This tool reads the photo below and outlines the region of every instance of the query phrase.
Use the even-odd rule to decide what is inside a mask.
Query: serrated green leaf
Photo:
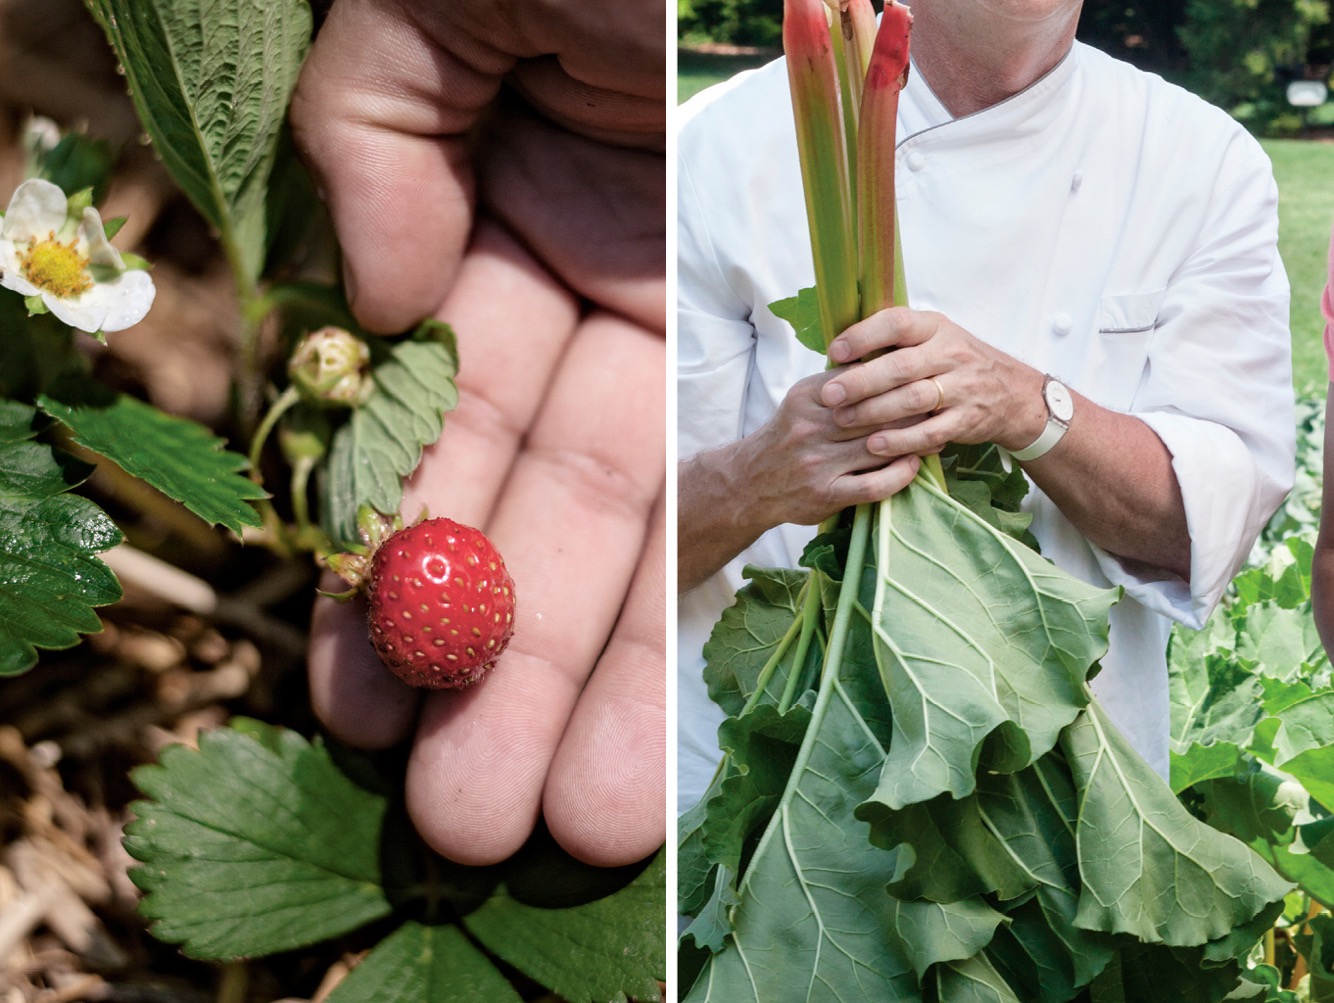
[[[743,851],[753,834],[766,825],[782,795],[810,720],[810,706],[798,703],[782,715],[774,705],[759,705],[740,717],[725,720],[719,730],[720,746],[729,756],[730,774],[708,803],[703,842],[709,860],[739,874]]]
[[[93,608],[117,601],[122,593],[117,579],[96,555],[119,543],[122,535],[111,520],[92,501],[66,492],[85,478],[90,468],[40,443],[30,441],[39,420],[33,407],[0,401],[0,677],[25,671],[37,663],[37,649],[62,649],[78,643],[81,634],[99,631],[102,625]]]
[[[160,939],[180,944],[191,957],[214,959],[244,958],[309,945],[387,915],[392,908],[381,877],[380,836],[386,809],[386,800],[355,785],[335,766],[324,749],[287,730],[279,733],[279,749],[229,728],[201,735],[198,751],[177,745],[163,751],[160,765],[138,768],[132,778],[148,800],[134,802],[135,820],[126,827],[126,850],[142,864],[130,874],[146,895],[140,907]]]
[[[1224,936],[1291,890],[1289,885],[1243,843],[1193,818],[1152,770],[1129,746],[1095,703],[1062,733],[1061,744],[1072,771],[1080,800],[1077,844],[1083,885],[1076,922],[1081,928],[1113,933],[1129,933],[1143,940],[1178,946],[1199,945]]]
[[[704,676],[711,698],[731,716],[738,715],[754,695],[764,666],[794,622],[802,602],[801,594],[810,576],[803,570],[761,569],[748,566],[742,572],[751,582],[739,591],[735,602],[723,612],[703,650],[706,665]],[[758,700],[776,704],[784,690],[791,667],[789,662],[780,665]],[[811,658],[818,664],[819,652],[813,644]]]
[[[769,304],[769,309],[776,317],[789,323],[793,328],[798,342],[807,348],[823,356],[825,352],[825,347],[818,293],[815,287],[802,288],[795,296],[782,299]]]
[[[461,919],[463,926],[483,947],[571,1003],[614,1003],[628,999],[648,1002],[661,1000],[660,982],[666,972],[666,932],[665,851],[660,851],[644,864],[625,868],[596,868],[576,862],[546,841],[538,841],[505,865],[502,882],[496,893]]]
[[[1207,746],[1196,744],[1189,746],[1184,753],[1170,752],[1170,785],[1173,792],[1178,795],[1204,782],[1231,777],[1243,768],[1246,757],[1241,747],[1233,743],[1220,741]]]
[[[108,459],[181,504],[208,523],[224,526],[238,534],[247,526],[258,527],[263,521],[249,501],[266,497],[263,489],[239,472],[247,467],[246,458],[223,448],[224,442],[198,423],[167,414],[131,396],[100,393],[91,388],[67,387],[38,399],[42,410],[66,425],[74,441]]]
[[[1249,744],[1255,726],[1264,715],[1260,679],[1251,671],[1229,659],[1208,655],[1191,661],[1181,658],[1173,660],[1169,686],[1172,718],[1172,747],[1184,753],[1193,744],[1208,746],[1221,741],[1239,745]]]
[[[308,3],[298,0],[86,0],[120,60],[139,117],[172,176],[201,213],[220,233],[242,273],[252,284],[260,274],[264,260],[267,187],[280,131],[311,33],[312,19]]]
[[[375,947],[328,996],[327,1003],[435,1003],[452,1000],[498,1003],[521,1003],[521,997],[485,955],[474,946],[456,925],[438,926],[407,922]]]
[[[1325,661],[1325,652],[1308,609],[1287,609],[1270,600],[1247,608],[1238,633],[1237,656],[1259,664],[1266,673],[1281,679],[1300,678],[1304,666],[1314,666]]]
[[[458,363],[453,333],[442,325],[421,328],[415,337],[398,342],[373,370],[375,393],[334,435],[329,462],[326,507],[326,529],[334,539],[344,544],[358,544],[357,513],[362,505],[369,505],[385,515],[396,514],[402,497],[403,481],[417,467],[423,448],[440,438],[445,414],[456,406],[459,396],[454,382]]]
[[[1263,705],[1265,713],[1281,722],[1271,743],[1272,757],[1266,756],[1273,765],[1281,766],[1288,760],[1305,751],[1334,744],[1334,689],[1314,690],[1304,682],[1298,681],[1285,682],[1271,677],[1261,679],[1264,695]]]
[[[1169,657],[1169,687],[1172,728],[1170,771],[1172,790],[1177,793],[1206,780],[1233,775],[1241,766],[1242,748],[1250,744],[1263,714],[1261,681],[1253,672],[1225,654],[1202,653],[1209,634],[1203,630],[1184,643],[1182,635],[1174,635]]]

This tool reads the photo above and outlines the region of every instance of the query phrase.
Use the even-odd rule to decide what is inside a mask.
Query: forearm
[[[738,469],[744,444],[737,443],[684,460],[678,466],[678,591],[683,594],[700,585],[759,537],[768,528],[752,514],[748,502],[750,495],[739,482]]]
[[[1190,580],[1191,546],[1182,493],[1174,472],[1169,451],[1150,427],[1133,416],[1102,408],[1086,398],[1076,396],[1075,419],[1059,444],[1044,456],[1025,464],[1026,472],[1088,540],[1117,557],[1150,564]]]
[[[1314,620],[1326,652],[1334,652],[1334,475],[1324,479],[1322,490],[1322,503],[1319,532],[1312,561],[1311,593]],[[1324,443],[1325,471],[1334,472],[1334,422],[1326,421]],[[1330,382],[1327,392],[1326,415],[1334,403],[1334,382]]]
[[[1323,645],[1327,654],[1334,653],[1334,527],[1324,525],[1322,520],[1321,532],[1312,559],[1311,597],[1314,620]]]

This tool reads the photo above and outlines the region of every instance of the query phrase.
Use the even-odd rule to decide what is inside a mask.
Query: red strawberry
[[[378,547],[373,556],[368,594],[371,641],[383,661],[396,675],[411,685],[432,688],[461,688],[476,682],[491,668],[513,634],[514,584],[496,548],[482,532],[445,518],[434,518],[395,532]]]

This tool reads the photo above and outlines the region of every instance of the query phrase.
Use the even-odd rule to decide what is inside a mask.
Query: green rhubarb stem
[[[863,574],[874,504],[863,504],[856,507],[847,557],[832,625],[822,675],[827,680],[831,675],[836,678],[841,669],[852,614],[855,607]],[[822,679],[822,690],[825,684]]]
[[[821,606],[821,590],[817,587],[812,587],[812,581],[819,572],[813,570],[804,590],[804,603],[799,617],[801,629],[792,663],[792,667],[779,703],[779,713],[786,713],[796,699],[802,677],[806,674],[803,671],[819,617]]]
[[[858,319],[857,271],[846,141],[840,102],[840,84],[824,0],[784,0],[783,33],[816,282],[825,346]]]
[[[806,599],[807,593],[819,591],[811,587],[815,572],[810,572],[799,596],[799,608],[795,617],[760,671],[755,689],[747,700],[740,715],[750,712],[760,700],[782,659],[794,641],[798,639],[804,631],[803,622],[806,618],[806,609],[810,604]],[[780,711],[787,708],[780,705]],[[794,676],[798,669],[794,668]]]

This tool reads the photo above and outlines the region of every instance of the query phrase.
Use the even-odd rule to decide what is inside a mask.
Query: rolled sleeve
[[[1210,188],[1202,190],[1209,207],[1190,253],[1168,287],[1149,349],[1145,372],[1129,410],[1152,428],[1168,449],[1183,499],[1191,543],[1190,583],[1157,580],[1103,552],[1096,555],[1107,576],[1148,607],[1192,627],[1202,626],[1247,556],[1258,535],[1291,488],[1294,479],[1295,425],[1289,325],[1289,287],[1277,249],[1277,193],[1267,158],[1251,137],[1239,133],[1230,141]]]

